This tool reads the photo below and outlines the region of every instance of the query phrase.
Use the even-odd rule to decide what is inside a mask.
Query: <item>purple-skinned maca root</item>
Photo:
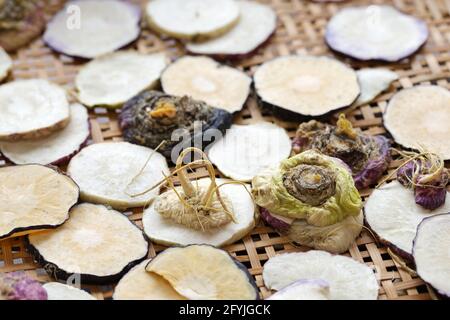
[[[47,293],[40,283],[28,276],[23,272],[12,272],[10,273],[6,273],[0,274],[0,300],[47,300]]]
[[[261,207],[260,209],[260,213],[262,218],[267,224],[271,226],[275,229],[281,231],[286,231],[289,229],[290,225],[287,223],[275,217],[266,209]]]

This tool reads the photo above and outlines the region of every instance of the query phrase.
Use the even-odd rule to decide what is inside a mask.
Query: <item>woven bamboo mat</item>
[[[381,116],[390,98],[396,91],[421,83],[433,83],[450,89],[450,0],[438,0],[348,1],[342,4],[322,4],[310,2],[306,0],[261,0],[273,6],[278,15],[278,27],[275,35],[267,46],[260,50],[256,55],[232,64],[251,74],[259,64],[277,56],[297,53],[333,56],[323,41],[324,29],[329,18],[343,6],[374,3],[394,5],[401,10],[419,17],[427,21],[430,32],[430,37],[425,47],[412,58],[393,64],[363,63],[337,56],[340,59],[356,68],[365,67],[385,66],[397,72],[400,79],[393,84],[388,92],[384,93],[371,103],[349,113],[349,117],[355,126],[372,134],[384,134]],[[390,257],[386,248],[378,244],[370,234],[364,231],[347,254],[373,268],[380,283],[379,299],[430,299],[432,296],[422,280],[407,273]],[[73,80],[79,68],[84,62],[56,54],[44,45],[41,39],[37,40],[14,55],[14,68],[9,80],[28,78],[46,78],[66,87],[69,91],[73,91]],[[308,248],[292,246],[286,239],[270,228],[261,223],[251,233],[242,240],[226,248],[230,253],[247,266],[250,272],[255,278],[263,298],[271,294],[264,286],[261,274],[265,261],[281,252],[304,251]],[[50,280],[43,269],[35,263],[26,251],[23,237],[0,241],[0,272],[25,270],[33,276],[43,281]],[[121,140],[121,133],[116,120],[118,112],[96,107],[90,114],[92,129],[92,143],[108,140]],[[164,51],[172,58],[178,57],[184,53],[181,45],[172,39],[162,39],[144,29],[138,41],[131,46],[142,52],[151,52]],[[245,124],[264,120],[273,122],[287,129],[292,137],[298,124],[279,120],[261,111],[252,96],[242,111],[235,116],[235,122]],[[85,288],[100,299],[111,299],[113,286],[107,286],[86,286]],[[140,224],[142,210],[138,209],[126,213],[130,219]],[[60,5],[57,0],[48,0],[48,13],[55,12]],[[206,170],[199,168],[192,174],[193,178],[206,176]],[[151,244],[150,249],[150,257],[165,248]],[[397,160],[391,164],[390,171],[399,165]],[[364,198],[370,194],[371,189],[362,191]],[[0,166],[5,164],[0,155]]]

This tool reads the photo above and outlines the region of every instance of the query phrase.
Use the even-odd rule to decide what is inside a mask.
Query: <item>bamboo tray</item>
[[[392,64],[363,63],[337,56],[337,58],[357,68],[382,65],[391,69],[398,73],[400,79],[393,84],[388,92],[383,94],[370,104],[348,112],[348,116],[356,127],[373,134],[386,134],[381,117],[388,100],[396,91],[421,83],[436,84],[450,89],[450,0],[402,0],[348,1],[341,4],[331,4],[315,3],[305,0],[260,0],[274,7],[278,15],[278,27],[275,35],[267,46],[259,50],[255,56],[232,64],[251,74],[260,63],[281,55],[300,53],[318,55],[333,55],[324,43],[324,29],[329,18],[343,6],[369,4],[392,4],[401,10],[426,20],[430,31],[430,36],[425,46],[414,57]],[[421,279],[411,275],[392,259],[385,247],[379,243],[365,230],[346,254],[372,267],[380,283],[379,299],[403,299],[418,300],[431,299],[433,295]],[[37,40],[14,55],[14,67],[9,80],[28,78],[46,78],[64,86],[69,92],[73,92],[73,80],[80,66],[85,62],[56,54],[46,47],[41,39]],[[264,286],[261,274],[265,261],[279,253],[309,250],[304,247],[293,247],[287,240],[272,229],[261,222],[251,233],[242,240],[226,248],[230,253],[247,266],[250,272],[255,278],[263,299],[271,293]],[[42,281],[51,281],[45,271],[30,257],[25,248],[23,236],[0,241],[0,272],[24,270],[34,277]],[[108,140],[121,140],[121,134],[117,121],[117,112],[95,107],[90,113],[90,120],[92,128],[92,143]],[[161,39],[144,28],[140,38],[130,47],[146,53],[164,51],[173,59],[184,54],[182,46],[172,39]],[[285,128],[293,136],[298,123],[285,122],[266,114],[259,109],[255,100],[252,96],[244,109],[235,116],[234,122],[244,124],[257,122],[262,120],[271,121]],[[111,299],[114,285],[105,286],[87,286],[83,287],[100,299]],[[47,0],[47,8],[49,15],[62,7],[59,0]],[[126,212],[130,219],[141,225],[142,209]],[[149,257],[165,248],[150,243]],[[206,177],[206,172],[202,167],[193,172],[192,177]],[[372,190],[368,189],[361,192],[366,198]],[[393,170],[399,163],[394,160],[389,170]],[[0,156],[0,166],[7,164]],[[335,121],[335,114],[330,120]]]

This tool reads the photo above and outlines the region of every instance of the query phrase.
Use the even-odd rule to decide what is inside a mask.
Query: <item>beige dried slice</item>
[[[281,109],[305,116],[318,116],[351,105],[357,98],[360,93],[360,89],[355,71],[337,60],[326,57],[320,57],[301,55],[292,55],[273,59],[261,65],[256,71],[253,78],[256,91],[262,102]]]
[[[193,300],[203,299],[214,300],[253,300],[258,298],[258,291],[252,276],[248,273],[247,268],[231,257],[226,251],[206,245],[192,245],[185,247],[175,247],[167,249],[152,259],[146,268],[147,272],[155,273],[167,280],[178,293],[187,298]]]
[[[44,283],[43,288],[47,291],[48,300],[98,300],[94,296],[83,290],[72,286],[57,282]]]
[[[201,100],[214,107],[226,110],[231,113],[241,110],[245,103],[250,92],[251,78],[241,71],[237,69],[221,64],[210,58],[202,56],[186,56],[179,59],[172,64],[168,66],[161,76],[161,82],[164,92],[178,96],[182,96],[186,95],[198,100]]]
[[[146,16],[148,24],[154,31],[171,36],[175,38],[197,41],[201,41],[219,36],[227,32],[236,25],[240,16],[240,11],[238,5],[232,0],[153,0],[148,2],[146,9]]]
[[[389,87],[392,82],[398,79],[398,75],[394,72],[384,68],[364,68],[356,71],[361,89],[361,93],[360,95],[353,105],[354,106],[359,106],[370,102]]]
[[[69,209],[78,201],[79,193],[78,187],[73,180],[54,169],[44,166],[34,165],[12,166],[0,168],[0,239],[6,238],[17,235],[24,235],[35,231],[55,228],[65,222],[69,217]]]
[[[450,136],[450,91],[445,88],[434,85],[422,85],[400,91],[392,97],[383,115],[384,125],[393,137],[395,142],[407,148],[419,149],[423,148],[431,152],[435,152],[441,156],[446,160],[450,159],[450,144],[446,142]]]
[[[125,102],[144,90],[154,88],[157,84],[162,71],[166,66],[166,57],[163,53],[147,54],[142,54],[135,51],[122,51],[102,56],[90,62],[81,68],[75,80],[76,87],[78,91],[78,99],[87,106],[91,107],[101,105],[111,107],[118,107]]]
[[[29,80],[17,80],[0,86],[0,141],[15,141],[25,139],[34,139],[49,136],[52,132],[63,129],[69,122],[70,117],[69,104],[65,92],[63,88],[44,79],[31,79]]]
[[[145,269],[150,260],[146,260],[134,267],[126,274],[122,278],[114,289],[113,298],[115,300],[184,300],[186,299],[175,291],[167,280],[155,273],[146,271]]]
[[[10,57],[2,47],[0,47],[0,81],[3,81],[8,75],[12,68],[12,60]]]

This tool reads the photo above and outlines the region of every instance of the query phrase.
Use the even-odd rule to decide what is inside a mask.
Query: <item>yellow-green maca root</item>
[[[309,225],[320,227],[327,226],[337,223],[349,216],[359,216],[362,205],[362,200],[355,186],[350,172],[336,160],[313,150],[309,150],[282,161],[278,167],[270,169],[259,174],[252,180],[252,191],[256,203],[273,214],[292,219],[305,219]]]

